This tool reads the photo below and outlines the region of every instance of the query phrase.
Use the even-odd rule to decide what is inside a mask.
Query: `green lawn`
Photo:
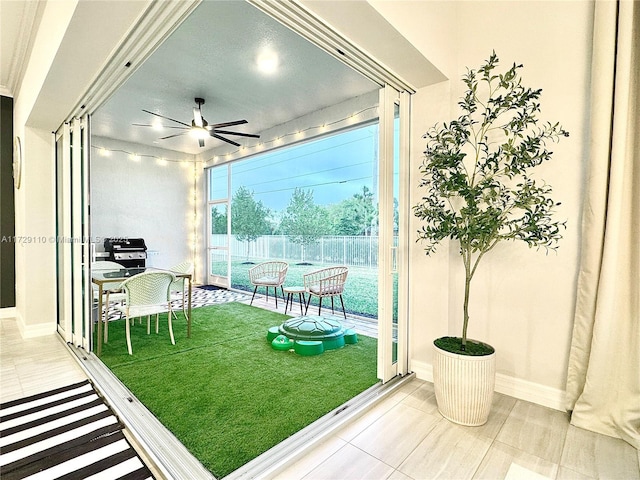
[[[124,320],[110,322],[109,343],[104,345],[101,359],[149,410],[218,478],[223,477],[376,383],[376,339],[359,335],[358,343],[310,357],[274,350],[266,340],[268,327],[279,325],[289,317],[240,303],[225,304],[193,309],[192,338],[186,338],[186,322],[182,319],[174,322],[175,346],[170,343],[165,314],[161,315],[160,334],[146,335],[146,324],[136,322],[132,328],[133,355],[127,355]]]
[[[347,280],[344,291],[343,298],[346,311],[359,315],[377,318],[378,296],[378,274],[377,269],[350,266]],[[252,292],[253,288],[249,281],[248,271],[253,265],[240,260],[232,261],[232,269],[231,276],[233,288],[244,290]],[[328,265],[298,265],[290,262],[285,286],[303,286],[303,274],[326,267]],[[340,309],[339,299],[335,298],[335,308]],[[329,307],[331,302],[325,299],[323,305]],[[221,271],[219,266],[214,265],[214,271]],[[314,298],[311,303],[317,305],[317,298]],[[264,289],[258,289],[259,293],[264,294]]]

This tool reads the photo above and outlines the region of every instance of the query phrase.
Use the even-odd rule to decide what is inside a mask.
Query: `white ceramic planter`
[[[495,382],[495,353],[485,356],[470,356],[451,353],[443,350],[434,345],[435,354],[433,368],[435,394],[439,411],[446,418],[455,423],[468,426],[478,426],[486,423],[490,412]]]

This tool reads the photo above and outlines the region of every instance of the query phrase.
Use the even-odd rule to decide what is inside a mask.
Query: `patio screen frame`
[[[135,65],[142,63],[182,22],[199,4],[201,0],[186,0],[182,2],[150,2],[144,13],[130,31],[88,88],[79,94],[76,106],[70,110],[65,122],[68,126],[78,118],[88,119],[135,70],[121,67],[126,64]],[[90,374],[104,395],[118,412],[122,420],[162,474],[169,478],[191,477],[197,472],[207,479],[206,472],[198,471],[198,465],[172,436],[164,434],[161,428],[149,421],[141,404],[128,401],[124,390],[95,356],[90,353],[91,346],[90,337],[72,344],[82,345],[82,349],[72,348],[79,361]],[[270,14],[320,48],[330,51],[346,52],[361,60],[353,68],[382,86],[388,83],[400,91],[415,92],[411,85],[399,85],[396,76],[374,58],[361,51],[326,24],[305,10],[296,2],[281,2],[265,0],[248,0],[263,11],[270,9],[285,9],[280,13],[271,10]],[[82,316],[84,325],[91,323],[89,266],[90,258],[90,242],[84,241],[80,249],[72,249],[70,244],[64,247],[64,256],[58,260],[58,273],[84,270],[85,275],[75,275],[72,283],[67,283],[58,274],[58,284],[63,290],[60,322],[61,337],[68,341],[73,330],[72,305],[79,305],[72,301],[72,291],[83,295],[85,308]],[[285,446],[277,446],[281,454],[278,458],[268,455],[258,459],[228,477],[237,478],[243,475],[254,477],[269,470],[273,471],[296,455],[302,455],[305,449],[322,440],[323,435],[319,433],[309,438],[295,438]],[[85,222],[80,230],[90,240],[88,209],[90,196],[88,182],[78,191],[76,184],[81,178],[69,176],[60,182],[61,190],[58,195],[68,195],[75,188],[84,202]],[[344,409],[331,416],[321,430],[325,434],[347,419],[353,411]],[[81,252],[80,262],[73,262],[67,252]],[[65,216],[71,214],[64,203],[56,205]],[[375,392],[372,398],[380,398],[385,393]],[[86,160],[91,148],[85,148]],[[63,151],[70,152],[63,143]],[[301,34],[302,25],[306,32]],[[91,137],[87,133],[85,141]],[[371,398],[364,401],[367,405]],[[71,227],[65,226],[67,232]]]

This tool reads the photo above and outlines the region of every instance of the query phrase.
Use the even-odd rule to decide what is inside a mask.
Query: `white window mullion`
[[[71,268],[71,244],[65,240],[71,236],[70,206],[71,202],[71,159],[70,144],[71,128],[69,124],[65,122],[59,131],[59,136],[56,148],[58,149],[57,164],[58,173],[57,178],[57,236],[56,241],[57,263],[58,329],[67,343],[72,341],[72,306],[70,290],[72,269]]]
[[[398,374],[403,375],[410,371],[409,360],[410,356],[408,322],[409,286],[408,282],[409,274],[409,217],[411,210],[409,200],[410,172],[410,117],[411,95],[407,92],[400,92],[400,136],[399,153],[400,157],[399,168],[399,203],[398,207],[399,213],[397,260],[398,278],[398,349],[397,353],[398,365]]]
[[[71,261],[71,282],[69,286],[72,291],[72,301],[73,343],[77,346],[82,345],[83,309],[83,300],[82,283],[83,275],[82,252],[82,203],[82,138],[80,120],[76,118],[71,122],[71,157],[70,178],[71,202],[69,210],[71,231],[69,236]]]

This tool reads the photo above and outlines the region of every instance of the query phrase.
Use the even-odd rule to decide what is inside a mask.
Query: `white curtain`
[[[579,427],[625,440],[640,449],[640,104],[640,1],[595,1],[592,71],[590,156],[582,227],[582,247],[573,335],[568,368],[567,389],[567,409],[571,411],[571,423]]]

